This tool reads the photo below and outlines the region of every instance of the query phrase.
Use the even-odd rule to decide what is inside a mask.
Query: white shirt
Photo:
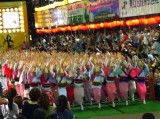
[[[17,104],[15,103],[13,103],[12,107],[13,107],[11,111],[8,106],[9,105],[1,105],[2,115],[3,113],[4,119],[12,118],[10,117],[12,117],[16,119],[16,115],[19,114],[19,109]],[[9,115],[10,115],[10,116],[9,117]]]

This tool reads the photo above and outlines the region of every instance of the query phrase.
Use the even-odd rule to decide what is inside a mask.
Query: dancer
[[[136,87],[135,79],[136,77],[140,72],[140,70],[137,64],[137,61],[134,61],[133,64],[131,71],[129,75],[129,93],[132,99],[132,101],[135,101],[135,96],[134,95],[136,91],[137,88]]]
[[[109,100],[110,101],[112,102],[112,107],[115,107],[115,102],[114,101],[116,97],[117,93],[116,89],[117,91],[115,83],[116,74],[115,76],[116,73],[117,65],[112,66],[112,62],[110,65],[113,67],[111,68],[112,70],[107,77],[106,82],[107,82],[106,87],[107,92]]]
[[[147,90],[145,82],[146,77],[149,75],[149,69],[147,64],[143,62],[142,66],[143,64],[143,67],[141,72],[137,77],[137,81],[136,79],[137,83],[137,91],[141,100],[143,101],[143,104],[146,104],[146,94]]]
[[[101,109],[101,102],[100,104],[101,100],[101,92],[102,84],[104,81],[104,73],[102,69],[98,66],[97,65],[94,71],[93,82],[93,87],[92,85],[93,91],[93,95],[94,99],[96,102],[97,104],[98,102],[98,108]]]
[[[85,95],[85,99],[88,103],[89,101],[91,106],[92,104],[92,94],[93,96],[92,91],[91,76],[93,75],[94,71],[94,66],[92,62],[91,61],[91,57],[90,59],[86,65],[84,67],[84,73],[83,71],[84,77],[84,87]]]
[[[83,84],[84,79],[83,81],[84,77],[83,74],[79,66],[76,66],[76,69],[74,66],[73,70],[75,70],[74,83],[74,90],[75,102],[76,102],[81,106],[81,110],[84,110],[83,104],[84,90],[84,82]],[[78,64],[73,64],[76,65]]]
[[[128,83],[128,73],[127,75],[124,69],[126,67],[121,67],[122,64],[120,64],[117,69],[117,73],[119,76],[119,87],[121,99],[125,101],[125,105],[128,105],[128,90],[129,92]]]

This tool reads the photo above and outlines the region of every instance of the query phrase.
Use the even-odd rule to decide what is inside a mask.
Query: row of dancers
[[[128,105],[128,94],[130,94],[133,101],[135,100],[134,97],[135,92],[137,91],[141,100],[142,100],[143,104],[146,104],[146,94],[147,90],[146,87],[145,80],[149,74],[149,67],[144,61],[137,58],[133,60],[129,58],[126,59],[122,54],[118,53],[94,54],[85,54],[59,53],[53,52],[49,53],[45,52],[19,51],[8,51],[1,54],[1,70],[1,78],[0,80],[3,86],[7,89],[11,87],[11,82],[14,82],[15,87],[19,95],[23,97],[28,97],[28,93],[31,88],[40,88],[42,92],[45,92],[49,94],[51,103],[55,102],[59,95],[63,95],[67,96],[70,103],[77,102],[80,106],[81,110],[84,110],[83,104],[84,102],[84,96],[86,101],[92,103],[93,98],[98,105],[98,108],[101,109],[101,103],[102,97],[112,103],[112,107],[115,107],[115,100],[117,97],[125,101],[125,105]]]

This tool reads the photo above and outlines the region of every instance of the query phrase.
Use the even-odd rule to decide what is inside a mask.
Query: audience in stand
[[[119,52],[124,51],[123,47],[125,47],[127,53],[129,54],[133,51],[135,51],[139,56],[143,57],[143,56],[148,54],[152,54],[155,56],[160,56],[160,32],[159,28],[154,28],[148,27],[143,30],[139,28],[135,28],[127,30],[111,31],[91,31],[86,33],[82,33],[80,32],[75,35],[71,34],[65,34],[57,33],[56,35],[52,36],[43,35],[37,42],[36,48],[41,50],[44,49],[47,51],[55,50],[59,52],[79,52],[77,53],[84,52],[100,52],[104,53],[108,51]],[[42,41],[45,39],[45,42]],[[57,44],[57,46],[54,45]],[[44,48],[47,47],[47,49]]]
[[[22,115],[24,116],[28,119],[33,119],[33,114],[34,110],[40,107],[38,104],[38,100],[40,96],[40,90],[38,88],[34,88],[30,90],[32,91],[29,92],[30,101],[25,101],[23,106],[22,109]]]

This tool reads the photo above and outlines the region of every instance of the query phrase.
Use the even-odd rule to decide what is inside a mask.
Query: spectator
[[[47,113],[47,111],[46,110],[42,108],[38,108],[37,110],[36,108],[33,114],[33,119],[46,119]]]
[[[17,96],[14,98],[14,102],[18,105],[19,109],[19,112],[22,113],[22,110],[23,100],[21,96]]]
[[[152,47],[151,46],[152,53],[155,57],[156,56],[160,55],[160,44],[157,40],[159,39],[159,33],[155,33],[155,36],[153,40],[154,41]]]
[[[3,98],[0,97],[0,105],[4,104],[8,104],[8,101]]]
[[[21,115],[19,115],[18,114],[17,119],[27,119],[27,118]]]
[[[40,90],[38,88],[34,88],[30,90],[32,91],[29,92],[30,101],[25,101],[23,106],[22,109],[22,115],[26,117],[28,119],[33,119],[33,114],[34,110],[40,107],[38,104],[38,100],[40,95]]]
[[[145,113],[142,118],[143,119],[155,119],[154,115],[151,113]]]
[[[67,97],[63,95],[62,95],[58,97],[58,101],[56,105],[57,106],[55,112],[54,110],[53,114],[58,114],[56,115],[60,118],[58,119],[74,119],[74,115],[72,111],[71,112],[70,107],[68,103]]]
[[[59,117],[55,114],[53,114],[49,116],[45,119],[59,119]]]
[[[38,105],[39,104],[41,108],[45,109],[47,112],[47,116],[51,115],[51,111],[52,113],[55,108],[52,106],[50,106],[50,102],[49,97],[46,93],[41,93],[40,97],[38,101]]]
[[[8,118],[6,119],[11,118],[16,118],[16,117],[19,113],[19,109],[17,104],[15,102],[14,104],[14,99],[17,94],[17,93],[16,89],[12,88],[7,92],[8,105],[3,105],[2,107],[2,111],[4,118]]]
[[[0,95],[0,105],[7,104],[8,104],[8,101],[2,98],[1,97]],[[1,105],[0,107],[0,119],[3,119],[4,118],[2,112]]]

